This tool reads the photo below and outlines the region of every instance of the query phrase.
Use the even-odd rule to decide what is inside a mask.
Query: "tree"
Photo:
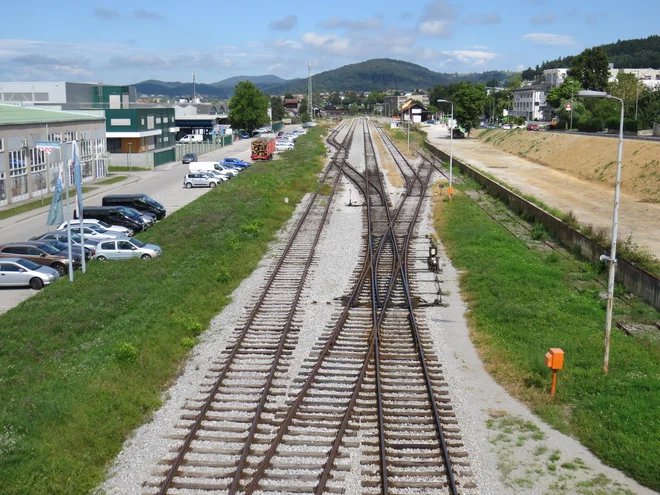
[[[485,83],[486,87],[493,88],[497,87],[501,84],[496,79],[492,78]]]
[[[275,121],[281,121],[285,116],[286,112],[281,98],[277,96],[272,96],[270,100],[272,120]]]
[[[568,72],[568,76],[575,78],[580,83],[582,87],[588,90],[603,91],[607,88],[609,73],[609,60],[606,52],[600,47],[596,47],[587,49],[574,58],[571,67]]]
[[[234,129],[243,128],[249,132],[269,122],[268,112],[269,102],[268,98],[250,81],[243,81],[238,83],[235,87],[234,95],[229,102],[229,114],[228,118],[231,125]]]
[[[332,93],[328,101],[328,103],[335,106],[339,106],[342,104],[342,100],[339,94],[339,92],[336,92]]]
[[[579,83],[574,78],[567,78],[560,86],[552,88],[548,93],[546,99],[547,104],[554,108],[559,108],[564,100],[574,100],[577,92],[583,89]]]
[[[284,95],[284,99],[294,99],[294,97],[291,93],[287,93]]]
[[[454,118],[467,129],[468,135],[471,128],[479,127],[479,117],[484,113],[484,108],[487,98],[486,87],[481,83],[476,86],[469,83],[461,83],[460,89],[453,95],[454,109]]]
[[[506,87],[511,90],[517,89],[521,87],[523,78],[520,74],[515,74],[509,78],[506,83]]]
[[[636,75],[627,73],[619,72],[615,81],[608,84],[608,93],[623,99],[625,106],[626,118],[635,118],[635,106],[639,107],[639,101],[640,97],[643,99],[644,94],[647,89],[643,82],[639,81]]]

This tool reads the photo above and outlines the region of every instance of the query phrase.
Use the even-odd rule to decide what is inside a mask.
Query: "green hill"
[[[493,79],[504,81],[510,74],[502,71],[491,71],[482,73],[462,74],[437,73],[419,65],[403,61],[390,59],[374,59],[345,66],[313,75],[313,91],[326,92],[353,90],[358,92],[392,89],[408,91],[415,89],[429,89],[438,84],[447,84],[460,81],[483,82]],[[196,94],[223,99],[232,96],[236,82],[250,80],[267,94],[305,93],[307,89],[307,78],[286,80],[270,75],[266,76],[237,76],[210,84],[196,84]],[[171,97],[192,95],[192,83],[175,83],[150,80],[135,84],[138,94],[161,95]]]

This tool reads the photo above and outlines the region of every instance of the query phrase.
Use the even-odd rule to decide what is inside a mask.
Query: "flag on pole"
[[[62,198],[63,185],[62,176],[62,167],[60,166],[53,196],[52,201],[47,220],[47,225],[58,225],[62,223],[64,219],[63,211]]]
[[[78,214],[82,219],[82,181],[81,164],[79,158],[79,153],[78,148],[77,141],[73,141],[72,152],[73,150],[72,156],[73,155],[72,159],[74,175],[74,181],[76,189],[77,195],[77,208]]]

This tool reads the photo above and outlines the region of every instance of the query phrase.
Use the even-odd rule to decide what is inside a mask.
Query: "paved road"
[[[132,172],[127,180],[112,185],[101,185],[96,189],[83,195],[84,204],[91,206],[101,205],[102,197],[109,193],[145,193],[161,203],[166,208],[168,215],[188,204],[209,191],[209,188],[199,188],[187,189],[183,187],[183,178],[189,166],[176,162],[159,167],[152,171]],[[54,228],[46,225],[46,221],[49,205],[35,210],[0,221],[0,244],[24,241]],[[199,161],[209,161],[229,157],[234,157],[244,160],[250,160],[250,140],[240,140],[229,146],[200,156]],[[0,288],[0,313],[6,312],[37,292],[30,289]],[[71,211],[73,211],[74,198],[72,197]],[[93,182],[87,185],[94,186]]]

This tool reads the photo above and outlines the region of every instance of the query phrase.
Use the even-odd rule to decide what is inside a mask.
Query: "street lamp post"
[[[610,256],[601,255],[601,261],[609,262],[609,270],[607,300],[606,323],[603,366],[603,374],[608,374],[612,319],[614,286],[615,280],[618,217],[623,147],[624,102],[623,99],[610,95],[605,92],[585,90],[583,91],[578,91],[577,95],[583,97],[615,99],[621,103],[620,124],[618,146],[618,151],[613,214],[611,247]]]
[[[450,136],[450,150],[449,173],[449,186],[448,191],[450,202],[452,202],[453,188],[452,186],[453,182],[453,146],[452,148],[453,140],[453,126],[454,118],[453,120],[454,110],[454,106],[453,102],[445,99],[438,99],[436,103],[447,103],[451,104],[451,116],[450,121],[452,126],[449,130]]]

